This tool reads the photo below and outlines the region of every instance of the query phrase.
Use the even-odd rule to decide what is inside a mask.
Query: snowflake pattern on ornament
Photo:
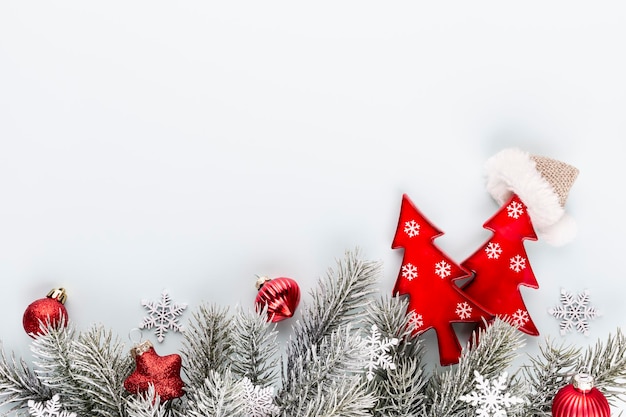
[[[526,259],[519,255],[519,254],[514,257],[510,258],[510,269],[516,272],[520,272],[522,270],[526,268]]]
[[[183,325],[179,323],[178,319],[187,307],[187,304],[181,303],[172,303],[171,299],[168,293],[164,290],[160,301],[149,301],[145,299],[141,301],[142,306],[148,310],[148,316],[145,317],[140,325],[141,329],[149,329],[154,328],[157,339],[161,343],[164,339],[165,335],[170,329],[176,332],[184,332]]]
[[[488,259],[498,259],[502,251],[501,247],[499,243],[489,242],[485,249]]]
[[[44,403],[31,400],[28,401],[27,404],[29,408],[29,414],[34,417],[76,417],[76,413],[72,413],[61,410],[62,406],[60,402],[60,398],[58,394],[54,394],[52,398]]]
[[[455,311],[455,312],[459,317],[461,319],[467,319],[471,317],[472,309],[470,305],[466,302],[461,302],[463,303],[457,303],[457,307]]]
[[[418,235],[419,235],[420,226],[415,220],[405,221],[404,231],[410,238],[414,237]]]
[[[451,265],[443,260],[435,264],[435,273],[441,277],[442,279],[450,275],[451,275]]]
[[[399,341],[397,338],[389,338],[387,337],[381,338],[381,334],[377,327],[374,323],[371,328],[371,335],[366,338],[366,354],[368,358],[366,365],[366,378],[371,381],[374,377],[374,370],[379,369],[387,370],[396,368],[392,358],[389,353],[392,346],[398,345]]]
[[[255,385],[245,376],[242,381],[243,389],[243,395],[246,405],[244,415],[247,417],[268,417],[277,415],[281,411],[274,403],[274,388],[272,387],[263,388]]]
[[[521,203],[514,201],[507,206],[507,211],[508,217],[513,217],[511,218],[518,219],[524,212],[523,207]]]
[[[511,317],[511,324],[516,327],[521,327],[525,325],[530,319],[529,313],[528,312],[521,309],[518,309]]]
[[[421,328],[424,324],[422,315],[412,311],[408,321],[408,325],[411,330],[415,331]]]
[[[483,377],[479,372],[474,371],[476,385],[476,389],[469,394],[460,396],[459,399],[470,404],[476,408],[476,416],[483,417],[507,417],[507,409],[516,404],[520,404],[525,401],[520,398],[511,396],[509,393],[505,392],[507,388],[507,372],[502,373],[497,379],[491,381]]]
[[[575,295],[562,288],[560,298],[561,302],[560,306],[554,307],[549,309],[549,313],[558,319],[561,319],[560,326],[560,333],[562,335],[575,329],[579,332],[587,336],[589,332],[589,320],[594,319],[601,314],[596,308],[589,306],[589,291],[587,290],[579,294]]]
[[[408,264],[403,265],[401,269],[401,273],[403,278],[405,278],[410,281],[416,278],[417,278],[418,274],[417,271],[417,267],[416,267],[410,263],[406,263]]]

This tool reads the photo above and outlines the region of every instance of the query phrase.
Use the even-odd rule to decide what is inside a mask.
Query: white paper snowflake
[[[443,260],[435,264],[435,273],[441,277],[442,279],[450,275],[451,273],[451,265]]]
[[[518,202],[512,201],[507,207],[508,216],[517,219],[523,214],[523,205]]]
[[[60,398],[58,394],[54,394],[52,398],[44,403],[40,402],[36,402],[30,399],[27,404],[29,408],[29,414],[34,417],[76,417],[76,413],[72,413],[62,410],[62,405],[60,402]]]
[[[163,342],[166,332],[171,329],[176,332],[184,332],[183,325],[178,322],[179,317],[187,307],[187,304],[181,303],[172,303],[171,299],[168,293],[164,290],[160,301],[154,301],[142,300],[141,303],[148,311],[148,316],[144,317],[140,326],[143,329],[148,329],[155,328],[155,334],[159,342]]]
[[[520,309],[518,309],[511,317],[511,324],[516,327],[521,327],[525,325],[530,319],[529,313],[527,311]]]
[[[420,227],[420,226],[415,220],[405,221],[404,232],[411,238],[418,235],[419,235]]]
[[[403,265],[401,269],[401,273],[403,278],[405,278],[410,281],[414,279],[418,276],[417,269],[418,268],[410,263],[406,263],[408,264]]]
[[[280,410],[274,403],[274,388],[272,387],[262,388],[253,384],[247,377],[244,377],[242,381],[244,389],[243,395],[246,403],[244,416],[249,417],[267,417],[274,416],[280,412]]]
[[[472,308],[467,302],[463,302],[461,303],[457,303],[457,306],[455,312],[459,317],[461,319],[466,319],[470,317],[472,312]]]
[[[521,256],[519,254],[514,257],[510,258],[510,269],[516,272],[520,272],[522,270],[526,268],[526,259]]]
[[[389,338],[387,337],[381,338],[381,334],[376,325],[374,323],[371,328],[371,335],[366,338],[366,353],[368,357],[366,365],[366,376],[368,380],[372,380],[374,377],[374,369],[382,369],[387,370],[396,368],[392,358],[389,354],[389,351],[392,346],[396,346],[400,341],[396,338]]]
[[[497,243],[491,242],[490,241],[485,249],[488,259],[498,259],[500,255],[502,252],[501,246]]]
[[[547,311],[557,319],[561,319],[560,326],[560,331],[561,335],[575,330],[588,336],[589,330],[589,320],[594,319],[601,314],[596,308],[589,306],[589,291],[587,290],[575,295],[562,288],[560,298],[561,302],[561,306],[553,307]]]
[[[502,373],[497,379],[490,382],[489,379],[484,378],[479,372],[474,371],[476,385],[476,389],[469,394],[460,396],[459,399],[470,404],[476,408],[476,416],[483,417],[507,417],[507,409],[516,404],[524,403],[523,399],[511,396],[509,393],[504,392],[507,387],[507,372]]]
[[[415,312],[412,312],[409,318],[408,323],[409,328],[413,331],[417,330],[422,327],[424,323],[423,321],[423,317],[422,315]]]

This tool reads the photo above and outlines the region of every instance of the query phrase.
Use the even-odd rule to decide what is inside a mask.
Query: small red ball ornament
[[[66,291],[62,288],[53,289],[48,293],[46,298],[39,299],[30,304],[26,309],[23,316],[23,325],[24,329],[28,335],[34,338],[45,333],[45,328],[49,325],[55,328],[67,325],[68,315],[64,304],[67,298]]]
[[[292,317],[300,301],[300,290],[296,281],[290,278],[283,277],[272,279],[265,277],[261,277],[256,281],[256,286],[258,293],[255,300],[256,310],[260,311],[267,306],[267,311],[268,321],[277,322]]]
[[[582,373],[574,376],[572,383],[560,389],[554,398],[552,406],[552,417],[610,417],[610,407],[606,398],[598,389],[593,386],[593,376]]]
[[[151,383],[154,387],[156,392],[162,401],[166,401],[175,398],[181,397],[184,393],[184,383],[180,376],[182,364],[182,360],[179,354],[172,354],[164,356],[159,356],[154,349],[151,341],[145,341],[132,349],[131,354],[134,358],[136,362],[136,369],[124,382],[125,389],[132,394],[143,393],[149,389]]]

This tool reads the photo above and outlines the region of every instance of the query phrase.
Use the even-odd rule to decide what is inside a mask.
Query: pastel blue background
[[[289,2],[231,2],[219,5],[196,2],[6,2],[0,3],[0,274],[4,296],[0,308],[0,334],[5,350],[28,356],[29,339],[20,325],[25,306],[58,285],[68,289],[70,317],[80,329],[97,322],[114,329],[124,341],[145,315],[139,300],[158,299],[162,290],[189,306],[184,321],[199,302],[252,306],[255,274],[297,278],[307,301],[308,291],[345,250],[360,246],[363,256],[384,262],[380,291],[390,293],[401,261],[401,252],[390,250],[402,194],[407,192],[427,217],[446,233],[436,244],[460,263],[491,235],[481,225],[498,209],[484,187],[483,163],[503,147],[516,146],[535,154],[559,158],[581,170],[566,207],[580,226],[577,239],[558,249],[539,241],[525,244],[541,288],[521,290],[542,337],[528,340],[527,352],[533,353],[544,336],[583,347],[626,325],[623,238],[626,233],[623,190],[626,129],[625,9],[617,3],[541,2],[466,2],[422,3],[322,2],[306,5]],[[591,322],[591,335],[559,335],[558,323],[546,310],[558,304],[561,287],[577,293],[588,288],[592,302],[604,315]],[[163,355],[179,350],[181,335],[171,334],[156,349]],[[289,322],[278,327],[285,338],[290,332]]]

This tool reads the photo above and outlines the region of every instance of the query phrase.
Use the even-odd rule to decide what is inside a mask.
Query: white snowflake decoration
[[[412,263],[408,263],[404,265],[403,264],[401,271],[402,277],[405,278],[410,281],[416,278],[417,278],[418,274],[417,271],[417,267],[411,264]]]
[[[451,265],[443,260],[435,264],[435,273],[441,277],[442,279],[450,275],[451,273]]]
[[[486,248],[485,249],[488,259],[498,259],[502,251],[501,247],[499,243],[489,242]]]
[[[40,402],[36,402],[30,399],[27,404],[29,408],[29,414],[34,417],[76,417],[76,413],[72,413],[65,411],[61,410],[62,406],[59,395],[55,394],[52,398],[44,403]]]
[[[510,269],[516,272],[520,272],[522,270],[526,268],[526,259],[522,257],[522,256],[518,254],[510,259]]]
[[[274,388],[272,387],[263,388],[255,385],[246,377],[244,377],[242,383],[244,390],[243,395],[246,403],[244,416],[249,417],[267,417],[274,416],[280,412],[280,410],[274,403]]]
[[[518,202],[513,201],[507,207],[508,216],[517,219],[524,213],[522,204]]]
[[[366,375],[367,379],[371,381],[374,377],[374,369],[382,369],[387,370],[396,368],[392,358],[389,354],[389,351],[392,346],[398,345],[399,341],[397,338],[389,338],[387,337],[381,338],[381,334],[376,325],[374,323],[371,328],[371,335],[366,338],[366,353],[368,357],[366,365],[367,370]]]
[[[411,238],[419,235],[420,227],[420,226],[415,220],[405,221],[404,232]]]
[[[521,327],[525,325],[530,319],[529,313],[527,311],[520,309],[518,309],[511,317],[511,321],[514,327]]]
[[[457,306],[455,312],[459,317],[461,319],[466,319],[470,317],[473,309],[472,308],[467,302],[463,302],[461,303],[457,303]]]
[[[509,393],[504,392],[507,387],[507,372],[502,373],[497,379],[490,382],[489,379],[485,378],[478,372],[474,371],[476,385],[476,389],[469,394],[460,396],[459,399],[470,404],[476,408],[476,416],[483,417],[507,417],[506,410],[516,404],[520,404],[525,401],[520,398],[511,396]]]
[[[560,298],[561,302],[560,306],[554,307],[549,309],[549,313],[558,319],[563,319],[560,323],[560,333],[562,335],[575,329],[586,336],[589,332],[589,320],[599,317],[600,313],[596,308],[589,306],[589,292],[587,289],[582,293],[575,295],[562,288]]]
[[[422,315],[417,313],[413,311],[410,316],[408,321],[408,325],[410,329],[414,331],[417,330],[423,326],[424,324]]]
[[[176,332],[184,332],[183,325],[178,322],[179,317],[187,307],[187,304],[181,303],[172,303],[171,299],[168,293],[164,290],[160,301],[154,301],[142,300],[141,303],[148,311],[148,316],[144,317],[140,326],[143,329],[148,329],[155,328],[155,334],[159,342],[163,342],[166,333],[170,329]]]

